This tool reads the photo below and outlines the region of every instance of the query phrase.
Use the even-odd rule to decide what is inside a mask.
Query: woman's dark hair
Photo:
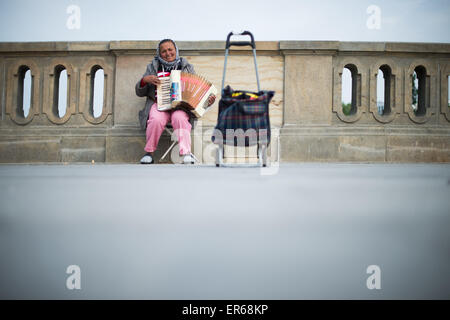
[[[160,47],[163,43],[170,42],[174,45],[175,49],[176,47],[176,46],[175,42],[171,39],[164,39],[160,41],[158,47],[159,49]]]

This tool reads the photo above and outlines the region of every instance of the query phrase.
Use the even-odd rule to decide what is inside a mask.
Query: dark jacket
[[[155,94],[156,86],[152,84],[147,84],[143,87],[141,87],[141,79],[148,75],[157,75],[159,67],[159,62],[157,59],[153,59],[153,60],[147,67],[146,71],[140,80],[136,84],[135,89],[137,96],[142,97],[147,97],[146,101],[145,106],[139,113],[139,122],[142,129],[145,130],[147,126],[147,122],[151,106],[155,103]],[[181,57],[181,71],[184,72],[195,74],[194,68],[185,58]]]

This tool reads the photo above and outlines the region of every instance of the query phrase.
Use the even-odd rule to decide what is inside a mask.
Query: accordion
[[[160,83],[157,87],[157,102],[158,110],[164,111],[180,107],[188,111],[198,118],[202,117],[208,108],[208,99],[210,95],[217,95],[217,90],[212,83],[208,81],[204,78],[198,75],[182,72],[179,70],[173,70],[169,76],[159,77]]]

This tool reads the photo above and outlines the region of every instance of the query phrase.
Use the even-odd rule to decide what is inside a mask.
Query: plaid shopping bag
[[[223,91],[222,97],[219,103],[219,107],[218,120],[212,138],[213,143],[240,146],[251,146],[260,143],[269,145],[270,139],[269,103],[274,95],[274,91],[262,91],[258,92],[242,91],[234,91],[228,85]]]

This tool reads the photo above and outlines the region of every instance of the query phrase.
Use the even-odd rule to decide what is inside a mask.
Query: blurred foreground
[[[450,299],[450,164],[283,164],[275,175],[262,176],[259,168],[218,168],[205,166],[153,165],[0,165],[0,298],[20,299]],[[76,264],[81,270],[81,290],[68,290],[66,268]],[[381,289],[369,290],[365,284],[369,275],[365,270],[372,265],[380,266],[381,273]]]

